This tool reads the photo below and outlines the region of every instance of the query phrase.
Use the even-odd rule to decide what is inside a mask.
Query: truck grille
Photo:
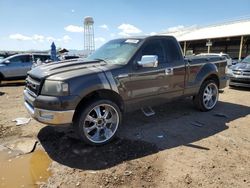
[[[233,74],[236,75],[250,76],[250,71],[248,70],[233,70]]]
[[[246,70],[247,71],[243,71],[243,74],[242,72],[243,76],[250,76],[250,71]]]
[[[33,97],[37,97],[38,93],[39,95],[40,87],[40,80],[35,78],[33,78],[30,76],[29,75],[26,79],[26,88],[29,94],[33,96]]]

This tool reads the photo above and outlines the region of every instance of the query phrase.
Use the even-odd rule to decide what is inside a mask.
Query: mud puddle
[[[12,154],[5,151],[0,151],[0,187],[2,188],[19,187],[26,187],[30,188],[37,187],[39,186],[39,182],[45,182],[51,174],[50,173],[48,169],[49,166],[51,162],[51,160],[45,152],[41,150],[38,150],[34,152],[33,153],[19,156],[16,156]]]

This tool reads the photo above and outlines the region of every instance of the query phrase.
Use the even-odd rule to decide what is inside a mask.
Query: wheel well
[[[214,80],[216,83],[218,87],[218,89],[220,84],[218,76],[216,74],[212,74],[208,76],[204,81],[210,80]]]
[[[122,98],[115,92],[111,90],[107,90],[103,89],[101,90],[99,90],[92,92],[83,98],[79,103],[76,108],[76,110],[73,119],[74,119],[77,114],[77,113],[81,108],[84,105],[89,103],[90,101],[98,99],[106,99],[111,101],[115,103],[120,108],[121,112],[124,112],[124,104]]]
[[[3,79],[4,79],[4,77],[2,73],[0,73],[0,80]]]

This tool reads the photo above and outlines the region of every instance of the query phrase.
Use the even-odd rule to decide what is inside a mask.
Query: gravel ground
[[[43,125],[32,119],[27,125],[17,126],[11,121],[18,117],[29,117],[23,105],[23,99],[22,95],[23,84],[0,86],[0,145],[9,149],[26,153],[32,150],[35,143],[40,142],[36,145],[48,154],[52,161],[49,167],[52,175],[46,181],[38,185],[42,187],[165,187],[250,187],[250,89],[235,89],[227,88],[221,93],[219,102],[215,109],[209,112],[200,112],[195,109],[190,99],[184,99],[153,108],[157,114],[147,118],[139,111],[125,115],[123,123],[119,131],[118,138],[111,143],[104,146],[95,147],[87,146],[76,138],[70,126],[58,127]]]

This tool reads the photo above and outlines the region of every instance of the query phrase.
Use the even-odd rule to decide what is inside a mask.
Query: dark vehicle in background
[[[184,59],[180,46],[174,37],[170,36],[162,36],[141,37],[116,39],[105,44],[86,59],[75,61],[68,61],[57,63],[52,63],[39,66],[29,72],[26,81],[27,84],[24,90],[24,100],[26,108],[33,118],[46,124],[72,124],[76,132],[82,140],[89,144],[98,145],[104,144],[112,140],[122,122],[122,113],[141,109],[147,117],[154,113],[151,107],[169,101],[183,97],[192,96],[195,106],[202,111],[208,111],[213,109],[217,103],[219,94],[219,88],[224,88],[227,84],[228,79],[225,72],[227,66],[227,62],[225,58],[217,57],[193,57],[188,59]]]
[[[232,86],[249,87],[250,89],[250,55],[249,55],[241,61],[235,65],[231,66],[229,70],[228,69],[228,74],[230,78],[230,80],[229,85]]]
[[[45,60],[50,59],[50,56],[49,55],[41,54],[15,54],[17,55],[10,56],[4,59],[0,60],[0,82],[4,80],[14,80],[25,79],[29,70],[31,70],[32,64],[38,60],[39,59],[42,61],[47,61]]]
[[[60,57],[60,60],[67,60],[74,59],[78,59],[81,57],[74,55],[64,55]]]

